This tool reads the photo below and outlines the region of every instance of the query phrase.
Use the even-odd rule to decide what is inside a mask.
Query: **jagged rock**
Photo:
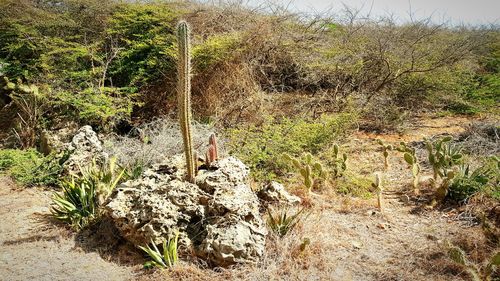
[[[96,133],[92,130],[91,126],[86,125],[79,129],[72,139],[72,140],[67,146],[67,150],[70,154],[64,165],[65,174],[80,174],[80,167],[86,167],[91,164],[94,159],[97,163],[107,161],[108,155],[103,150],[101,141],[98,138]]]
[[[272,181],[266,185],[259,191],[258,196],[261,200],[272,203],[287,204],[291,205],[296,204],[300,204],[301,200],[298,196],[292,195],[287,192],[282,184]]]
[[[183,155],[177,155],[148,169],[140,179],[126,182],[117,187],[106,206],[107,211],[124,237],[136,245],[144,245],[151,240],[158,243],[174,235],[175,231],[180,231],[180,244],[192,248],[195,254],[206,259],[214,265],[223,266],[240,263],[257,261],[264,251],[267,231],[259,211],[259,201],[248,184],[249,169],[238,159],[231,157],[217,161],[207,170],[199,170],[194,184],[184,181],[185,172]]]
[[[71,123],[65,123],[65,126],[59,129],[53,130],[45,130],[41,133],[40,142],[40,151],[46,155],[47,155],[53,152],[59,153],[67,149],[72,138],[75,134],[79,127],[75,127],[76,124],[69,122]]]

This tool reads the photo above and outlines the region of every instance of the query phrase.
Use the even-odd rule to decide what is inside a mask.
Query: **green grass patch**
[[[55,185],[58,183],[59,175],[62,170],[61,159],[53,155],[44,156],[40,153],[33,149],[26,150],[8,149],[0,150],[0,174],[10,175],[17,183],[27,186],[46,185]]]

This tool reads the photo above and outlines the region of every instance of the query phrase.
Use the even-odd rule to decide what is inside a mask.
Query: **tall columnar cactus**
[[[389,144],[387,146],[382,140],[378,139],[377,140],[378,144],[382,146],[383,153],[384,159],[384,166],[386,170],[389,168],[388,158],[389,154],[389,151],[393,150],[394,148],[393,146]]]
[[[333,157],[334,161],[333,166],[333,178],[338,178],[343,176],[343,174],[347,168],[347,162],[346,164],[347,158],[348,158],[346,153],[343,153],[341,157],[339,154],[339,147],[336,143],[333,147]]]
[[[191,71],[190,56],[189,25],[184,21],[180,21],[177,26],[177,34],[179,55],[178,62],[178,84],[177,88],[178,94],[178,107],[180,127],[182,132],[186,162],[187,172],[187,181],[194,182],[196,163],[194,158],[191,131],[191,109],[190,100],[191,94],[190,75]]]
[[[372,187],[376,189],[375,190],[377,194],[377,207],[381,213],[383,209],[383,201],[382,194],[383,190],[382,183],[382,179],[380,174],[376,173],[375,176],[375,180],[372,184]]]
[[[283,155],[283,159],[288,162],[292,163],[295,168],[297,169],[304,180],[304,184],[310,193],[315,182],[316,178],[326,178],[326,173],[323,169],[323,167],[320,162],[314,161],[312,155],[309,153],[307,153],[304,158],[303,162],[286,154]]]

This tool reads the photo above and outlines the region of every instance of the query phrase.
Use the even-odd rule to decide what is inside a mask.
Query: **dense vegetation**
[[[421,21],[397,25],[387,19],[369,20],[354,17],[305,19],[297,15],[265,15],[234,7],[220,8],[178,3],[160,3],[138,4],[88,0],[48,1],[4,1],[0,2],[0,75],[12,82],[38,86],[37,96],[3,87],[0,92],[2,106],[14,100],[23,119],[34,119],[37,124],[23,124],[22,120],[3,119],[2,128],[17,127],[21,130],[35,130],[34,135],[44,128],[51,128],[62,121],[74,120],[82,124],[91,124],[105,130],[126,130],[131,122],[174,111],[176,39],[173,33],[177,19],[186,18],[193,26],[194,41],[193,58],[194,67],[193,88],[195,115],[201,120],[217,120],[219,125],[238,125],[245,122],[260,123],[263,115],[278,117],[292,113],[308,118],[318,118],[324,113],[357,110],[363,120],[362,125],[369,124],[371,129],[395,129],[411,113],[428,110],[446,110],[457,113],[471,114],[494,109],[498,102],[500,57],[499,32],[494,28],[453,28]],[[7,109],[2,109],[2,116],[8,116]],[[299,100],[295,107],[289,104]]]
[[[500,95],[500,31],[497,26],[481,27],[455,27],[433,23],[427,19],[397,25],[389,18],[367,19],[348,9],[340,16],[305,17],[297,14],[257,12],[233,5],[210,6],[187,2],[148,1],[137,3],[108,0],[64,0],[58,1],[0,0],[0,138],[0,174],[7,174],[24,186],[56,186],[62,188],[52,199],[51,215],[80,231],[99,221],[104,203],[115,187],[123,181],[137,178],[152,164],[181,151],[179,143],[194,131],[187,164],[193,181],[201,158],[195,157],[210,134],[210,145],[203,165],[207,168],[218,158],[214,130],[220,135],[222,152],[236,156],[249,166],[253,180],[260,185],[273,180],[288,184],[287,188],[304,200],[300,209],[268,210],[268,229],[282,239],[293,231],[310,210],[313,196],[330,195],[329,191],[366,198],[378,197],[378,209],[382,213],[384,185],[404,186],[405,195],[430,207],[467,204],[475,199],[497,204],[500,197],[500,172],[498,122]],[[491,123],[483,122],[477,128],[472,126],[457,138],[450,136],[435,136],[415,142],[374,141],[356,142],[349,138],[354,130],[386,132],[401,132],[410,119],[420,114],[437,115],[476,115],[493,116]],[[107,162],[81,168],[79,176],[63,174],[67,151],[46,153],[42,139],[64,128],[76,128],[89,124],[104,138],[104,146],[113,157]],[[192,28],[192,66],[191,91],[186,85],[181,109],[177,108],[178,46],[175,24],[185,18]],[[152,260],[146,267],[172,267],[177,261],[177,240],[176,236],[165,241],[161,252],[154,244],[140,247]],[[358,155],[369,149],[380,151],[368,170]],[[483,214],[483,227],[493,220],[495,207]],[[180,111],[184,126],[166,117]],[[393,178],[395,171],[407,176],[407,183]],[[302,253],[311,241],[306,236],[299,248]],[[187,112],[192,99],[194,123]],[[216,153],[208,161],[211,147]],[[485,267],[485,276],[490,277],[489,267]],[[460,248],[451,254],[460,256]]]

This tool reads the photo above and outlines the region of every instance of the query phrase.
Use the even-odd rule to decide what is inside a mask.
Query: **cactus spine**
[[[190,182],[194,182],[195,172],[195,161],[193,151],[191,131],[191,110],[190,99],[191,95],[190,74],[191,70],[190,59],[189,25],[184,21],[180,21],[177,26],[177,35],[179,51],[178,66],[178,84],[177,88],[178,94],[178,107],[180,127],[182,132],[187,172],[187,180]]]

